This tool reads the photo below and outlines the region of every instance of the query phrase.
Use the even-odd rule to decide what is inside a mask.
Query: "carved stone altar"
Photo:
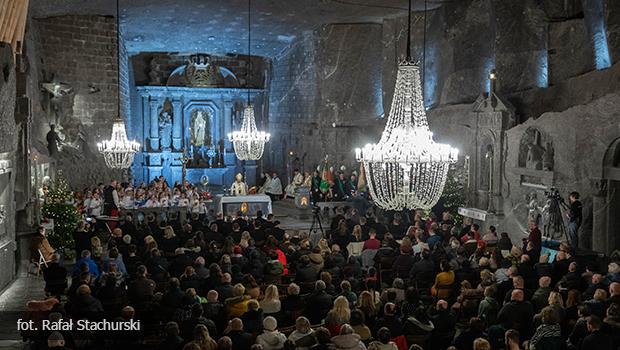
[[[134,162],[134,177],[137,182],[149,181],[162,174],[170,184],[181,181],[182,173],[182,163],[178,160],[186,156],[192,158],[186,165],[187,180],[196,184],[203,175],[207,175],[212,185],[230,185],[233,181],[236,173],[242,171],[240,162],[236,159],[232,145],[227,139],[227,134],[235,128],[234,121],[242,112],[243,103],[247,100],[247,89],[227,88],[185,87],[163,86],[140,86],[136,88],[142,103],[133,110],[134,125],[140,125],[141,134],[135,136],[140,138],[143,149]],[[266,100],[262,95],[266,92],[262,89],[250,89],[250,97],[255,103]],[[258,107],[259,119],[262,108]]]

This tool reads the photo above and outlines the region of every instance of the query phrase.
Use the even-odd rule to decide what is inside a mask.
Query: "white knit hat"
[[[263,327],[265,330],[272,331],[276,330],[277,326],[277,321],[274,317],[270,316],[267,316],[263,321]]]

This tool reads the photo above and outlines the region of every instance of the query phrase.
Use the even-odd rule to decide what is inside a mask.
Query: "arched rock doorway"
[[[592,248],[596,251],[601,251],[609,254],[620,248],[620,138],[616,138],[610,145],[604,155],[602,167],[602,178],[595,183],[598,191],[593,198],[593,237]]]

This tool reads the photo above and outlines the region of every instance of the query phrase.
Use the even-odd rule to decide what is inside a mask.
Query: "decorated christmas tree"
[[[458,214],[458,208],[465,206],[466,201],[465,198],[465,189],[463,177],[465,176],[464,172],[451,168],[448,173],[447,180],[440,200],[443,204],[445,210],[449,212],[457,222],[462,221],[462,217]]]
[[[61,171],[57,172],[55,184],[50,190],[46,197],[46,202],[42,209],[42,214],[45,219],[53,220],[54,224],[54,229],[49,233],[47,237],[51,245],[56,249],[73,247],[73,234],[81,217],[75,207],[71,202],[72,198],[72,193]]]

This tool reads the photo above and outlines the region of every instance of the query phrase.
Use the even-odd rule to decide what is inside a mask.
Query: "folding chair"
[[[36,275],[39,276],[41,271],[41,266],[44,265],[47,269],[48,265],[48,262],[51,262],[51,260],[46,260],[40,249],[37,249],[39,256],[37,264],[36,262],[37,268],[37,270]]]

